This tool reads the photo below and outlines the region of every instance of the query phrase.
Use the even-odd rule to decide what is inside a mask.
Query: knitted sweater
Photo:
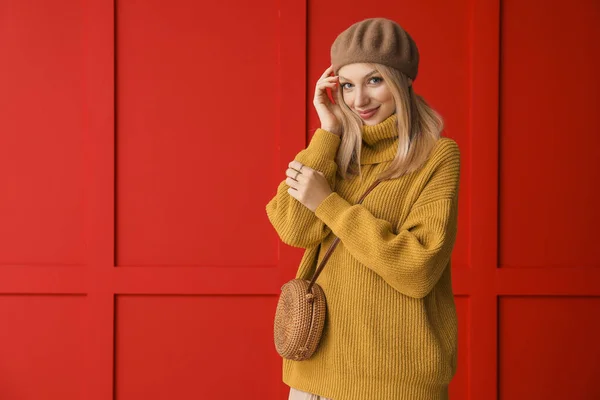
[[[395,114],[376,126],[363,126],[361,156],[362,182],[356,177],[344,180],[336,176],[337,166],[335,158],[341,139],[331,132],[317,129],[307,148],[298,153],[295,160],[323,173],[334,191],[313,212],[287,193],[288,187],[284,180],[266,207],[268,217],[282,241],[288,245],[305,249],[296,277],[309,280],[336,235],[341,240],[316,282],[324,289],[327,301],[327,315],[323,335],[317,351],[310,359],[302,361],[283,360],[283,381],[291,387],[335,400],[428,400],[448,398],[448,385],[456,372],[457,352],[457,318],[451,283],[451,255],[457,232],[457,215],[460,157],[459,148],[454,140],[442,137],[437,142],[426,163],[418,170],[399,178],[381,182],[358,206],[357,200],[375,180],[377,173],[385,169],[396,154],[398,141]]]

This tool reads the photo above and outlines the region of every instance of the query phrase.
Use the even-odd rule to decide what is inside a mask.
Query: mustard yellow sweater
[[[448,398],[448,385],[456,372],[457,350],[457,319],[451,283],[451,255],[457,232],[457,212],[460,160],[460,153],[456,142],[449,138],[440,138],[425,164],[418,170],[400,178],[382,182],[357,206],[356,201],[374,181],[377,174],[388,166],[397,151],[396,115],[379,124],[363,127],[363,139],[360,162],[364,178],[362,184],[357,177],[346,180],[336,178],[337,165],[335,158],[341,139],[330,132],[318,128],[307,148],[298,153],[295,160],[324,173],[334,191],[313,212],[289,195],[285,179],[266,207],[268,217],[282,241],[288,245],[305,249],[296,277],[310,279],[316,266],[336,236],[341,240],[317,281],[324,290],[327,300],[327,317],[322,339],[316,352],[310,359],[302,361],[283,360],[283,381],[291,387],[336,400],[428,400]]]

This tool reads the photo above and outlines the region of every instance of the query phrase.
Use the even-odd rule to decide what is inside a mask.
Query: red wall
[[[263,210],[296,153],[305,147],[319,121],[311,105],[314,82],[329,64],[329,47],[338,32],[359,19],[381,15],[399,21],[418,42],[423,60],[415,89],[446,117],[446,135],[457,141],[463,154],[458,237],[453,258],[453,275],[459,318],[459,370],[451,386],[451,399],[496,400],[564,399],[587,400],[600,398],[594,379],[600,372],[600,324],[600,257],[594,229],[600,222],[594,187],[600,180],[600,154],[594,117],[600,108],[600,28],[600,3],[596,0],[551,1],[533,0],[429,0],[406,2],[385,0],[372,4],[335,1],[254,2],[130,1],[53,2],[5,0],[0,3],[0,142],[0,364],[0,400],[59,399],[287,399],[287,387],[281,383],[281,362],[272,343],[272,323],[280,285],[293,276],[302,251],[280,243]]]

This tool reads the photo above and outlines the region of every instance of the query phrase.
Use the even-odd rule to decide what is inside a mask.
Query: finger
[[[325,82],[338,82],[339,78],[339,76],[331,76],[329,77],[328,77],[321,79],[317,82],[317,84]]]
[[[325,91],[326,88],[332,89],[336,88],[337,85],[333,83],[331,84],[324,84],[317,87],[316,93],[318,93],[320,94]]]
[[[331,72],[333,72],[333,65],[330,65],[324,72],[321,76],[320,79],[322,79],[330,75]]]
[[[339,86],[337,82],[326,82],[319,84],[315,89],[315,93],[319,93],[319,94],[325,90],[326,89],[330,89],[332,90]]]
[[[337,105],[337,99],[336,101],[338,94],[338,87],[336,87],[332,89],[331,98],[331,102],[335,105]]]
[[[293,169],[288,169],[286,172],[286,183],[290,186],[296,187],[298,183],[304,180],[305,174],[308,171],[303,168],[303,169],[304,170],[300,171]]]
[[[334,98],[334,101],[338,93],[342,88],[342,86],[338,84],[338,85],[334,86],[336,87],[331,88],[333,100]]]
[[[290,195],[291,196],[296,199],[298,200],[297,192],[298,191],[292,188],[288,188],[287,191]]]
[[[287,177],[285,181],[286,185],[287,185],[292,188],[296,190],[297,190],[298,183],[299,182],[293,179],[294,178]]]
[[[296,171],[305,171],[310,167],[303,165],[301,162],[294,160],[288,164],[288,167],[293,169]]]
[[[316,86],[317,88],[324,85],[340,85],[340,83],[337,77],[331,77],[331,79],[329,78],[322,80],[318,81],[316,84]]]
[[[302,175],[302,172],[291,168],[286,170],[286,177],[289,178],[294,179],[292,180],[297,181],[300,179],[300,175]],[[295,177],[298,176],[298,178]]]
[[[337,87],[337,83],[322,83],[315,88],[315,95],[319,96],[324,94],[326,88],[327,89],[328,88],[332,90],[336,88]]]

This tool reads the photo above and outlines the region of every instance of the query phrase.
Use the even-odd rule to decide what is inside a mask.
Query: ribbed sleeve
[[[351,205],[334,192],[317,212],[317,216],[327,224],[340,239],[350,254],[361,263],[378,274],[390,285],[401,293],[414,298],[422,298],[428,294],[437,282],[449,260],[456,236],[456,208],[451,200],[441,200],[432,202],[413,210],[398,234],[394,234],[389,222],[376,218],[362,205]]]
[[[271,223],[282,241],[290,246],[304,248],[313,247],[319,243],[329,234],[330,230],[313,212],[288,193],[288,187],[284,179],[278,186],[276,195],[266,204],[266,213]],[[294,159],[307,166],[323,173],[332,188],[335,188],[335,183],[337,168],[335,158],[341,140],[339,136],[325,130],[317,129],[307,148],[299,152]]]
[[[352,205],[334,191],[319,205],[314,214],[325,223],[341,241],[352,256],[358,261],[379,275],[390,285],[401,293],[414,298],[422,298],[430,292],[438,280],[449,261],[456,237],[457,213],[457,202],[460,162],[460,155],[453,141],[434,155],[437,166],[398,233],[394,233],[394,227],[388,221],[374,217],[363,204]]]

